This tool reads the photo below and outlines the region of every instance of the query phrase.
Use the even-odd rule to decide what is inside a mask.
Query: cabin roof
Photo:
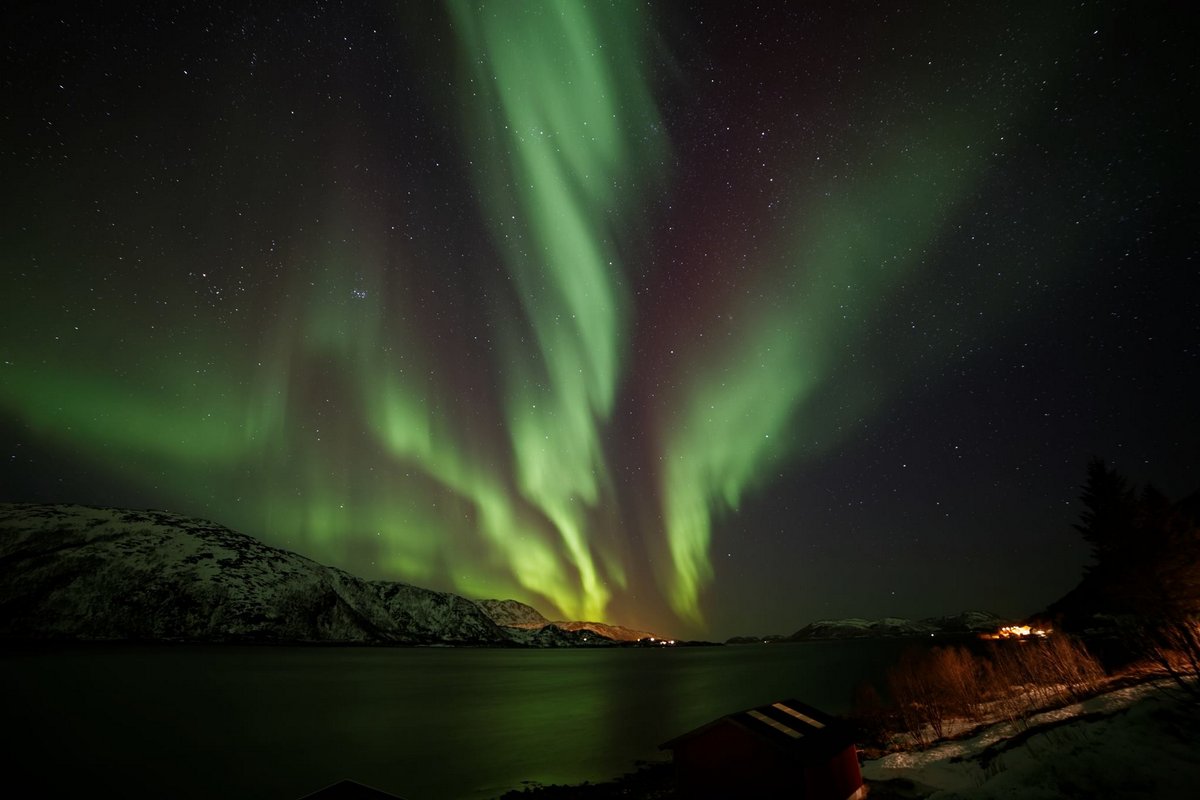
[[[304,796],[298,800],[404,800],[398,796],[348,779],[346,779]]]
[[[660,749],[673,750],[719,726],[734,725],[772,746],[800,752],[834,752],[854,742],[844,723],[832,716],[794,699],[786,699],[726,715],[660,745]]]

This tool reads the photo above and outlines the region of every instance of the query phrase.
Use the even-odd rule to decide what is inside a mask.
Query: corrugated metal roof
[[[404,800],[400,796],[391,794],[385,792],[349,779],[346,779],[304,796],[298,800]]]
[[[809,736],[816,736],[826,730],[832,718],[816,709],[789,699],[751,709],[728,716],[764,735],[783,736],[790,740],[799,739]]]
[[[819,721],[810,716],[783,703],[773,703],[772,707],[798,719],[811,727],[818,729],[822,729],[826,727],[825,723]]]
[[[852,740],[845,726],[834,717],[817,709],[792,699],[786,699],[727,715],[661,745],[662,749],[672,749],[679,743],[702,734],[716,725],[732,723],[775,745],[806,750],[826,751],[851,744]]]
[[[755,709],[745,712],[749,717],[765,724],[779,731],[792,738],[801,738],[803,734],[791,727],[770,717]]]

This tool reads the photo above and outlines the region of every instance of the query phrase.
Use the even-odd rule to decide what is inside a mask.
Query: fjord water
[[[0,675],[8,697],[5,723],[7,780],[30,778],[49,796],[295,799],[346,777],[415,800],[495,797],[526,782],[571,783],[609,779],[633,768],[636,760],[664,758],[657,745],[723,714],[791,696],[837,714],[849,710],[854,688],[862,680],[880,681],[906,643],[879,640],[671,649],[554,650],[140,646],[103,646],[0,650]]]

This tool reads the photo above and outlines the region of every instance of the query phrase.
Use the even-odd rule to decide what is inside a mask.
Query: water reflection
[[[697,649],[524,651],[506,650],[298,648],[83,648],[6,652],[0,659],[0,677],[8,687],[21,687],[10,706],[10,730],[20,732],[10,754],[24,774],[47,783],[47,793],[121,794],[128,797],[253,797],[289,800],[347,776],[413,800],[493,797],[526,781],[561,783],[602,780],[632,769],[636,760],[662,757],[656,745],[725,713],[792,696],[834,712],[848,710],[854,686],[862,679],[877,679],[904,644],[862,641]]]

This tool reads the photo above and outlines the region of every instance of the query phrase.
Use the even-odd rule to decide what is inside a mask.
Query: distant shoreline
[[[671,645],[648,644],[610,640],[604,643],[571,645],[549,647],[513,642],[448,643],[438,641],[423,643],[379,641],[285,641],[258,639],[207,640],[199,639],[183,639],[177,640],[157,638],[137,639],[108,639],[0,637],[0,649],[46,649],[76,646],[85,648],[94,646],[131,647],[230,647],[322,649],[398,649],[485,650],[572,651],[594,651],[620,649],[634,649],[662,651],[681,648],[726,647],[721,642],[676,642]]]

